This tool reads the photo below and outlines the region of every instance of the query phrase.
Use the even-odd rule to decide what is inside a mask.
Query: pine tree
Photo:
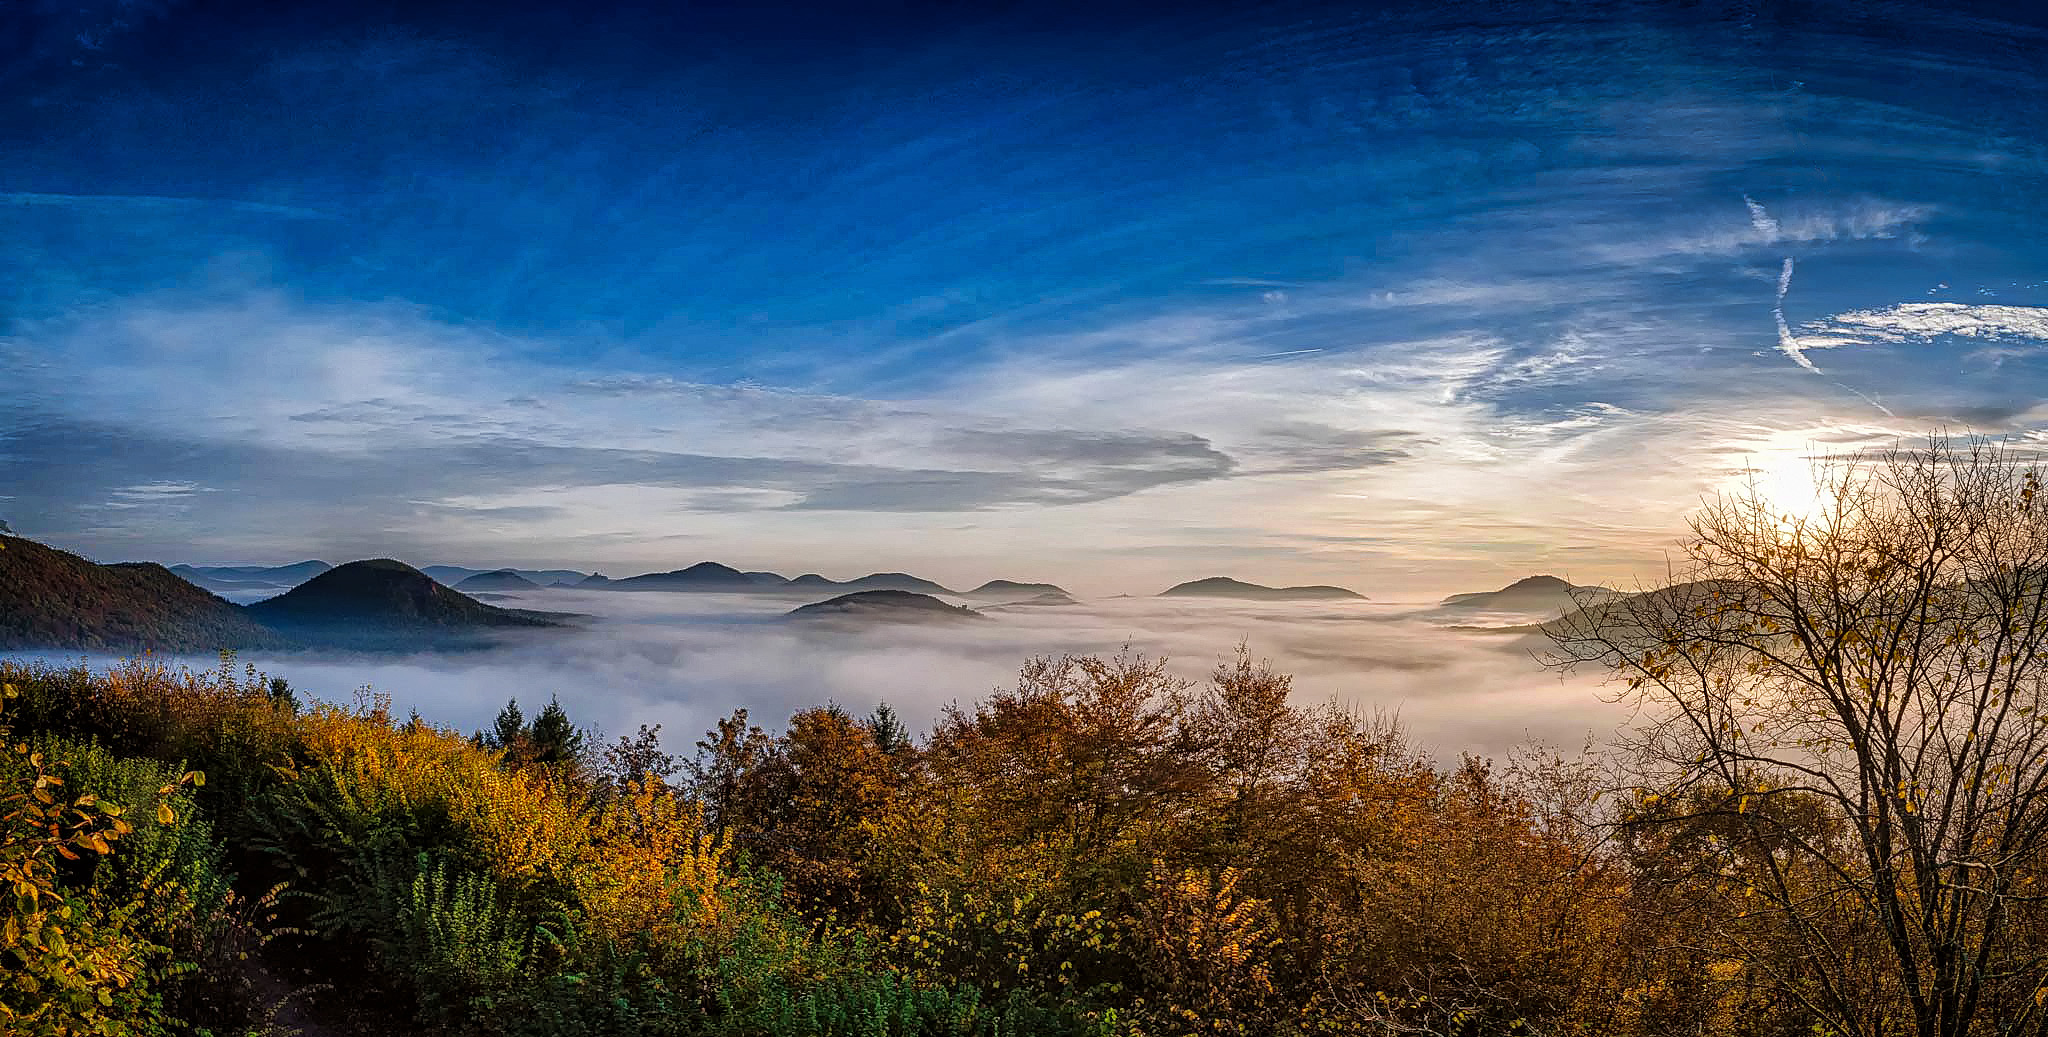
[[[870,715],[866,725],[877,748],[884,753],[893,756],[900,754],[910,748],[911,744],[907,728],[902,723],[893,710],[886,702],[881,702]]]
[[[513,698],[496,717],[493,733],[485,740],[490,747],[496,749],[510,749],[517,745],[526,737],[528,730],[522,712]]]
[[[553,766],[576,762],[580,758],[585,741],[583,733],[576,728],[557,699],[552,697],[549,705],[545,707],[525,733],[531,744],[531,758],[533,762]]]

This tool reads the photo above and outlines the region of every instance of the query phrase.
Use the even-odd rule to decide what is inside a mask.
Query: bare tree
[[[1933,438],[1926,447],[1815,462],[1819,507],[1801,516],[1752,486],[1712,502],[1692,521],[1681,563],[1662,587],[1618,600],[1590,601],[1548,627],[1562,665],[1604,663],[1644,710],[1630,754],[1636,824],[1694,825],[1720,860],[1710,883],[1723,902],[1698,939],[1812,1015],[1818,1030],[1854,1037],[2048,1034],[2044,854],[2048,823],[2048,508],[2037,463],[2000,443]]]

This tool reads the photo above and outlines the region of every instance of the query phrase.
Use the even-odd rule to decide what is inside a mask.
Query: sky
[[[1847,3],[1252,5],[642,5],[236,5],[147,0],[0,0],[0,517],[20,532],[97,559],[240,564],[389,556],[425,563],[644,572],[710,560],[792,574],[907,570],[956,586],[1002,577],[1139,595],[1203,575],[1348,586],[1381,599],[1479,589],[1540,571],[1588,582],[1652,573],[1701,499],[1752,473],[1795,490],[1808,456],[1947,428],[2039,439],[2048,423],[2048,19],[2019,4]]]

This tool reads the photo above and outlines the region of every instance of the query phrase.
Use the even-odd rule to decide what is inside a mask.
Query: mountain
[[[247,612],[265,625],[296,635],[300,640],[338,647],[379,648],[441,647],[482,647],[488,632],[500,629],[558,627],[571,616],[502,608],[483,603],[441,585],[410,565],[387,558],[345,563],[284,594],[247,607]]]
[[[1554,612],[1576,607],[1616,593],[1606,588],[1595,586],[1577,586],[1549,574],[1526,577],[1496,591],[1459,594],[1445,598],[1440,604],[1448,608],[1530,612]]]
[[[101,650],[147,649],[171,652],[212,652],[224,649],[261,649],[287,647],[287,638],[255,621],[246,611],[154,563],[98,564],[25,538],[0,536],[0,648],[55,648]]]
[[[535,585],[542,587],[551,586],[574,585],[585,579],[585,574],[577,571],[561,569],[535,570],[508,568],[493,570],[482,570],[446,565],[430,565],[422,567],[421,571],[434,580],[447,586],[458,586],[465,580],[490,572],[510,572]]]
[[[720,592],[728,593],[841,590],[845,591],[896,590],[927,594],[954,594],[950,590],[936,583],[903,573],[876,573],[846,581],[835,581],[814,573],[805,574],[792,580],[771,572],[744,572],[720,563],[705,561],[681,570],[643,575],[598,583],[587,581],[582,586],[601,586],[607,589]]]
[[[1226,577],[1213,577],[1179,584],[1163,592],[1160,596],[1189,597],[1211,597],[1261,601],[1366,600],[1363,596],[1346,589],[1330,586],[1301,586],[1277,588],[1247,583]]]
[[[720,563],[705,561],[680,570],[648,574],[608,581],[603,586],[610,590],[655,591],[743,592],[761,589],[761,584],[747,574]]]
[[[1016,600],[1054,594],[1071,599],[1063,588],[1049,583],[1027,583],[998,579],[989,581],[962,595],[971,598],[996,598],[1006,600]]]
[[[581,589],[608,589],[613,581],[601,573],[593,572],[593,573],[570,586]]]
[[[541,585],[511,569],[503,569],[480,573],[468,577],[455,585],[454,589],[466,592],[520,592],[540,590]]]
[[[985,605],[986,608],[1003,609],[1022,607],[1064,606],[1079,604],[1074,598],[1062,591],[1053,591],[1019,599],[1009,599]]]
[[[903,591],[926,595],[955,593],[934,582],[903,573],[890,572],[871,574],[847,581],[840,582],[838,586],[858,591],[877,590]]]
[[[209,590],[223,591],[261,590],[267,588],[288,588],[299,584],[332,568],[332,564],[322,561],[311,560],[279,566],[213,566],[173,565],[168,570],[189,582]]]
[[[912,622],[948,622],[984,618],[982,614],[966,607],[951,605],[929,595],[893,589],[856,591],[824,601],[798,607],[785,615],[790,618],[809,620],[834,620]]]

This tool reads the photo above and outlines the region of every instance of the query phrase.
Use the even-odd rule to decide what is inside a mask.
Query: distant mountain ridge
[[[265,650],[348,648],[368,650],[482,647],[498,631],[565,626],[572,616],[493,607],[445,587],[406,564],[383,558],[329,567],[293,589],[250,606],[235,605],[155,563],[100,564],[25,538],[0,537],[0,647],[211,652],[226,649]]]
[[[1367,600],[1364,596],[1344,588],[1322,585],[1271,587],[1248,583],[1231,578],[1219,576],[1181,583],[1161,593],[1160,597],[1206,597],[1264,601]]]
[[[743,571],[723,563],[702,561],[683,569],[612,579],[595,574],[576,585],[584,589],[730,593],[895,590],[930,595],[973,596],[980,591],[963,594],[930,580],[900,572],[878,572],[842,582],[812,572],[791,578],[767,571]],[[1034,588],[1033,593],[1061,590],[1049,584],[1021,584],[1008,581],[992,581],[983,588],[1001,584],[1019,588]]]
[[[502,627],[542,627],[559,625],[559,616],[490,606],[446,587],[406,563],[390,559],[372,559],[336,567],[282,595],[246,607],[248,612],[268,625],[288,629],[320,631],[353,639],[364,629],[447,631]]]
[[[1446,608],[1531,612],[1564,610],[1617,593],[1608,588],[1589,585],[1574,585],[1560,578],[1546,574],[1527,577],[1494,591],[1457,594],[1444,598],[1440,604]]]
[[[225,648],[267,649],[287,646],[288,639],[254,620],[244,609],[154,563],[99,564],[26,538],[0,536],[0,648],[134,649],[209,652]]]
[[[1008,600],[1019,600],[1054,594],[1071,598],[1070,594],[1063,588],[1051,583],[1029,583],[998,579],[986,582],[961,596],[972,598],[1002,598]]]
[[[513,567],[485,570],[446,565],[429,565],[420,567],[420,571],[444,585],[454,587],[471,578],[488,573],[510,572],[539,587],[573,585],[584,579],[586,574],[580,571],[565,569],[524,569]]]
[[[891,589],[855,591],[824,601],[801,606],[787,613],[786,618],[809,620],[916,622],[947,622],[986,618],[980,613],[967,607],[951,605],[927,594]]]
[[[173,565],[167,570],[195,585],[215,592],[260,591],[275,588],[289,588],[331,569],[332,565],[324,561],[311,560],[279,566],[213,566]]]
[[[519,592],[542,590],[541,585],[511,569],[503,569],[470,576],[453,585],[453,589],[466,592],[488,591],[503,592]]]
[[[716,562],[704,561],[679,570],[646,574],[606,581],[604,589],[624,591],[688,591],[741,592],[758,589],[763,585],[759,580],[734,568]]]
[[[708,559],[681,569],[616,578],[566,569],[523,569],[514,567],[486,570],[446,565],[425,565],[418,570],[445,586],[466,590],[515,593],[550,587],[613,590],[731,593],[896,590],[960,598],[1021,600],[1048,594],[1070,594],[1057,584],[993,579],[969,591],[956,591],[934,581],[904,572],[877,572],[842,581],[811,572],[792,578],[770,571],[746,571]],[[326,562],[310,561],[284,566],[171,566],[171,570],[190,582],[216,592],[248,596],[268,590],[294,587],[334,567]],[[524,582],[514,583],[502,574],[509,574]]]

